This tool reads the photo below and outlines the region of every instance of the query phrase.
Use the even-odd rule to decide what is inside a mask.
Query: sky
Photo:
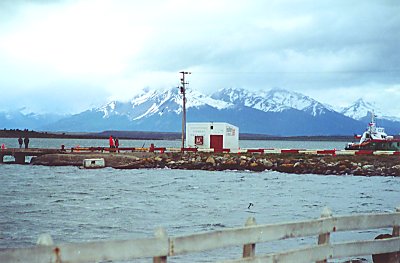
[[[0,91],[1,97],[0,110],[22,110],[40,113],[78,113],[87,109],[100,106],[112,100],[127,101],[144,88],[161,89],[179,86],[181,70],[193,72],[187,78],[190,88],[208,94],[222,88],[242,88],[257,92],[277,88],[303,93],[321,102],[336,106],[347,106],[359,98],[374,103],[389,116],[400,116],[400,2],[396,0],[369,0],[365,1],[331,0],[318,1],[310,0],[203,0],[41,0],[0,0]]]

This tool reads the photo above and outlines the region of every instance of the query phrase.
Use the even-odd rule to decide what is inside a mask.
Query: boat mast
[[[375,126],[375,116],[374,111],[371,111],[371,120],[369,124],[368,129],[370,136],[372,137],[373,130],[373,126]]]

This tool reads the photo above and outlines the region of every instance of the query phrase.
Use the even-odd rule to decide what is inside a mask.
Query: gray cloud
[[[400,53],[397,48],[400,41],[400,5],[395,1],[261,1],[235,2],[222,0],[214,1],[125,1],[49,1],[22,1],[16,6],[7,1],[1,5],[11,11],[0,28],[0,47],[0,67],[7,69],[0,72],[0,90],[11,98],[16,98],[17,90],[41,93],[43,102],[51,104],[42,88],[50,82],[62,83],[66,78],[70,84],[64,95],[65,99],[73,98],[77,91],[92,94],[92,86],[105,97],[127,98],[137,90],[147,86],[152,87],[176,85],[179,80],[177,72],[183,69],[192,70],[191,86],[201,91],[210,92],[216,88],[231,87],[240,87],[256,90],[280,87],[302,92],[326,102],[344,104],[361,97],[384,101],[386,97],[396,102],[400,97],[391,91],[400,88]],[[31,21],[20,14],[29,14]],[[76,108],[86,103],[82,101]]]

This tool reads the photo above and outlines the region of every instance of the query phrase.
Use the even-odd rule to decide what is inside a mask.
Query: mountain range
[[[274,89],[263,92],[252,92],[243,89],[227,88],[218,91],[210,95],[206,95],[194,90],[186,89],[187,122],[226,122],[237,125],[242,133],[265,134],[277,136],[348,135],[362,132],[370,120],[370,112],[374,111],[378,116],[378,125],[384,126],[389,134],[398,134],[400,130],[400,119],[381,115],[379,110],[372,104],[360,99],[348,107],[341,109],[335,109],[303,94],[282,89]],[[152,131],[167,132],[181,132],[182,118],[182,96],[177,88],[163,90],[152,90],[146,89],[127,102],[112,101],[100,107],[86,110],[78,114],[65,116],[31,114],[25,114],[18,112],[0,112],[0,127],[8,128],[31,129],[46,131],[81,132],[96,132],[110,130]]]

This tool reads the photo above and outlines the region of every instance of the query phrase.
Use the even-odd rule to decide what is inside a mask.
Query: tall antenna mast
[[[190,74],[191,74],[191,72],[181,71],[182,76],[180,80],[181,80],[181,84],[180,91],[182,95],[183,99],[183,106],[182,125],[182,144],[181,148],[185,148],[185,137],[186,119],[186,85],[190,83],[186,82],[185,81],[185,75]]]

